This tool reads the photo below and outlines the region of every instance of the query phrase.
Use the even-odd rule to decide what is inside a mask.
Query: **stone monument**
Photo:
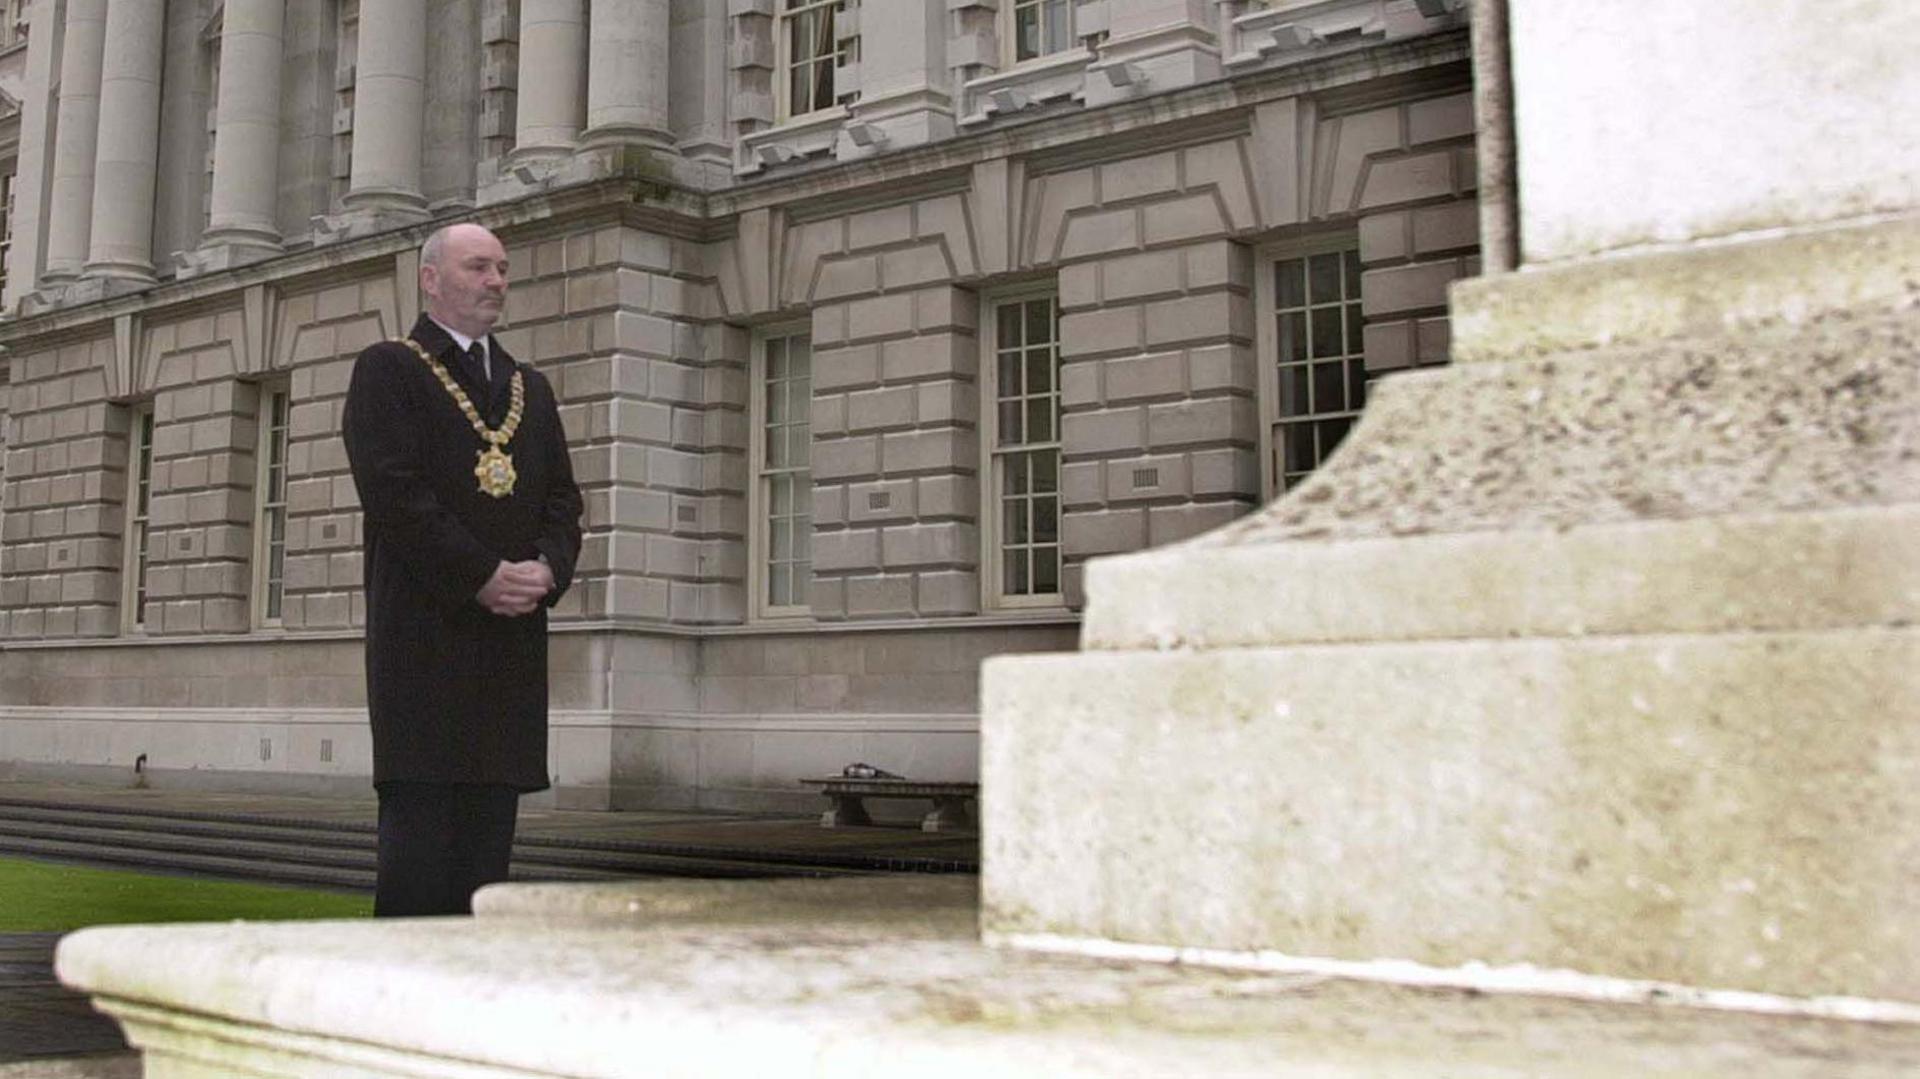
[[[1181,547],[1092,564],[1083,654],[992,660],[984,678],[982,946],[967,881],[678,882],[489,888],[472,920],[86,930],[62,943],[59,971],[124,1022],[153,1079],[224,1077],[760,1075],[957,1076],[1905,1075],[1920,1069],[1920,530],[1920,128],[1897,121],[1920,108],[1920,9],[1897,0],[1750,3],[1515,0],[1476,7],[1490,275],[1456,287],[1454,368],[1388,379],[1342,452],[1312,482],[1255,516]],[[1682,1000],[1710,1008],[1621,1007],[1566,998]]]
[[[1520,265],[1454,287],[1455,367],[1387,380],[1348,445],[1311,483],[1259,514],[1182,546],[1092,564],[1082,656],[994,661],[986,681],[984,919],[989,935],[1019,944],[1080,949],[1133,942],[1338,961],[1411,960],[1439,980],[1487,981],[1479,967],[1523,965],[1690,987],[1893,1002],[1920,1015],[1920,455],[1920,127],[1882,122],[1920,106],[1920,68],[1898,43],[1920,30],[1920,7],[1859,3],[1832,21],[1790,1],[1747,4],[1735,20],[1719,4],[1601,2],[1512,5],[1510,35],[1517,198],[1490,201],[1514,207]],[[1483,114],[1483,162],[1507,147]]]

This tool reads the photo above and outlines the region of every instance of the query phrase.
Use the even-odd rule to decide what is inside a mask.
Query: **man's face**
[[[454,227],[445,238],[439,260],[421,267],[421,287],[427,298],[428,313],[447,326],[475,338],[484,336],[500,317],[505,301],[508,263],[504,247],[491,232],[478,226],[466,225]]]

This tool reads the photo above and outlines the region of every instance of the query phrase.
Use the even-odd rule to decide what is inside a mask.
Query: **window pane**
[[[779,380],[787,377],[787,357],[786,338],[774,338],[765,341],[767,376],[769,380]]]
[[[1033,538],[1036,543],[1054,543],[1058,541],[1058,499],[1048,497],[1034,499]]]
[[[1292,365],[1281,368],[1279,374],[1280,396],[1280,416],[1298,416],[1310,411],[1308,391],[1309,373],[1306,365]]]
[[[1018,395],[1021,391],[1021,381],[1022,353],[1017,350],[999,352],[998,361],[998,397],[1008,397]]]
[[[1351,420],[1344,418],[1322,421],[1317,425],[1319,429],[1319,457],[1322,462],[1328,457],[1344,438],[1351,425]]]
[[[1309,261],[1308,274],[1310,300],[1315,304],[1339,301],[1341,297],[1341,279],[1340,275],[1341,257],[1337,252],[1313,256]]]
[[[793,493],[791,476],[780,475],[769,477],[768,484],[771,495],[770,504],[771,513],[776,516],[784,516],[793,513]]]
[[[1026,392],[1030,394],[1044,394],[1051,393],[1054,362],[1053,351],[1049,348],[1029,351],[1026,358]]]
[[[1033,551],[1033,578],[1034,592],[1038,594],[1058,593],[1059,589],[1059,555],[1057,547],[1035,547]]]
[[[1003,526],[1005,530],[1006,543],[1017,545],[1029,542],[1029,524],[1027,516],[1027,500],[1016,499],[1003,499],[1002,508]]]
[[[1363,322],[1360,304],[1349,304],[1346,308],[1346,352],[1350,354],[1360,354],[1364,349]]]
[[[783,339],[789,359],[789,370],[794,378],[809,378],[811,373],[810,356],[810,338],[803,336],[796,336]]]
[[[1049,493],[1057,491],[1058,451],[1041,451],[1031,455],[1032,490],[1041,493]]]
[[[1028,442],[1050,442],[1055,440],[1055,434],[1053,430],[1053,402],[1050,397],[1028,398],[1026,404]]]
[[[1044,10],[1045,20],[1045,33],[1044,48],[1047,53],[1062,51],[1067,47],[1068,39],[1067,15],[1068,7],[1066,0],[1045,0]]]
[[[1313,425],[1309,423],[1291,423],[1282,426],[1282,436],[1284,471],[1292,472],[1309,470],[1318,462],[1314,450]]]
[[[1312,355],[1317,358],[1343,355],[1343,332],[1340,308],[1315,308],[1310,310],[1310,319],[1312,327]]]
[[[1022,344],[1022,305],[1015,303],[998,305],[996,309],[997,339],[998,347],[1002,349],[1017,348]]]
[[[811,516],[803,514],[792,519],[792,542],[793,558],[796,563],[805,566],[810,566]]]
[[[1050,298],[1026,302],[1025,344],[1032,345],[1051,342],[1053,338],[1053,302]]]
[[[1007,457],[1004,462],[1002,490],[1004,494],[1016,495],[1028,493],[1028,483],[1027,460],[1026,454],[1015,454]]]
[[[811,101],[809,75],[810,65],[796,61],[789,71],[789,110],[794,115],[800,115],[814,110]],[[792,36],[800,37],[797,24]]]
[[[1282,308],[1299,307],[1305,305],[1304,260],[1298,259],[1288,259],[1275,263],[1275,273],[1277,285],[1277,305]]]
[[[810,442],[810,427],[805,424],[795,424],[788,429],[787,437],[788,445],[788,462],[791,467],[804,467],[809,464]]]
[[[1344,379],[1344,361],[1333,361],[1313,364],[1313,411],[1321,413],[1344,410],[1347,406],[1343,385]]]
[[[1302,312],[1284,314],[1280,320],[1280,331],[1281,345],[1278,357],[1284,362],[1305,360],[1308,356],[1306,322],[1306,315]]]
[[[765,389],[766,411],[766,421],[769,426],[787,423],[789,416],[787,384],[780,381],[774,381],[771,373]]]
[[[1364,359],[1355,358],[1348,361],[1348,395],[1349,407],[1357,410],[1364,406],[1366,398],[1366,377]]]
[[[791,521],[787,519],[773,521],[770,527],[770,556],[776,563],[790,561],[793,555]]]
[[[1346,275],[1344,295],[1349,298],[1358,298],[1361,294],[1361,277],[1362,268],[1357,248],[1345,252],[1344,266]]]
[[[814,76],[813,109],[827,108],[833,101],[833,64],[829,61],[823,61],[815,64],[813,68]]]
[[[1016,59],[1021,60],[1033,59],[1041,55],[1039,37],[1039,14],[1036,8],[1029,6],[1015,8],[1015,39],[1017,44]]]
[[[769,566],[769,581],[767,601],[771,606],[785,606],[792,604],[792,571],[786,564],[774,564]]]
[[[1022,420],[1022,406],[1019,398],[999,403],[998,430],[997,444],[1004,446],[1020,444],[1027,440],[1023,437]]]
[[[1025,550],[1013,550],[1005,552],[1005,563],[1003,577],[1004,590],[1007,595],[1024,595],[1029,593],[1028,578],[1028,569]]]

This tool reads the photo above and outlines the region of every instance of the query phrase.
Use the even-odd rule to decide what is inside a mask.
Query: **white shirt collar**
[[[476,339],[463,334],[440,322],[429,315],[429,319],[437,325],[453,339],[463,353],[467,352]],[[491,379],[491,352],[489,344],[485,338],[479,339],[482,348],[483,364],[487,377]]]

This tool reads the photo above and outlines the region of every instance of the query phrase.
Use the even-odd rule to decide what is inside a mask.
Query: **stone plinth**
[[[974,939],[971,879],[768,882],[661,881],[599,886],[510,886],[482,892],[480,918],[84,930],[61,943],[61,977],[90,991],[145,1053],[147,1079],[626,1076],[1045,1077],[1292,1076],[1344,1079],[1447,1076],[1679,1077],[1735,1072],[1757,1079],[1836,1075],[1890,1079],[1920,1069],[1920,1027],[1508,998],[1301,976],[1029,954],[984,948]]]
[[[1920,681],[1920,214],[1920,186],[1901,136],[1873,148],[1862,169],[1723,179],[1749,152],[1816,147],[1882,113],[1881,93],[1912,99],[1916,67],[1896,42],[1915,26],[1910,5],[1857,6],[1835,57],[1787,49],[1820,19],[1786,2],[1736,27],[1711,3],[1671,3],[1646,20],[1609,1],[1568,13],[1546,3],[1514,3],[1512,47],[1523,269],[1453,288],[1455,368],[1387,378],[1341,451],[1309,482],[1260,513],[1182,546],[1091,564],[1083,655],[989,661],[983,696],[983,925],[990,938],[1015,945],[1095,950],[1133,941],[1299,964],[1412,961],[1429,977],[1478,983],[1487,967],[1534,967],[1804,998],[1834,994],[1882,1001],[1911,1021],[1920,997]],[[1597,40],[1622,63],[1565,68],[1566,33]],[[1683,32],[1728,43],[1682,63],[1667,51]],[[1728,88],[1763,83],[1770,111]],[[1627,198],[1623,169],[1652,197]]]

